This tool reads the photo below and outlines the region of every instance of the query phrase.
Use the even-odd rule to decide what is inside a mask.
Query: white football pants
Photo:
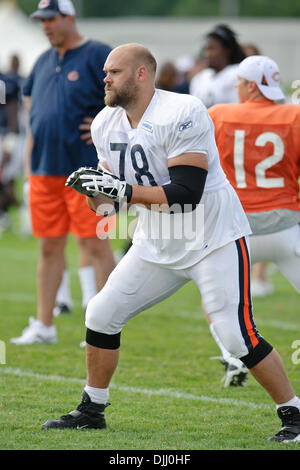
[[[263,235],[253,235],[249,237],[250,243],[251,263],[261,262],[265,261],[274,262],[278,267],[281,272],[300,294],[300,225],[295,225],[295,226],[275,233]]]
[[[89,302],[86,313],[86,325],[88,329],[109,335],[117,334],[130,319],[139,313],[165,299],[189,281],[193,280],[197,285],[200,291],[205,309],[209,315],[217,334],[228,351],[234,356],[239,358],[247,355],[258,344],[260,336],[257,331],[253,322],[250,288],[250,265],[246,239],[242,238],[218,249],[208,255],[195,265],[187,269],[175,270],[162,265],[147,262],[136,255],[133,246],[113,271],[103,289]],[[201,303],[199,295],[199,312]]]

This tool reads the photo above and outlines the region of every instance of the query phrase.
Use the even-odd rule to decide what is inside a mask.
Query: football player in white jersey
[[[247,236],[250,232],[247,219],[237,196],[221,168],[214,138],[214,127],[206,109],[197,98],[155,89],[156,62],[149,50],[138,44],[128,44],[115,48],[108,57],[104,67],[105,74],[106,108],[99,113],[92,126],[92,135],[100,161],[98,169],[82,168],[70,175],[67,185],[87,196],[89,206],[95,211],[103,211],[103,201],[107,212],[108,204],[117,206],[125,201],[141,206],[132,247],[114,270],[104,288],[89,302],[86,314],[86,328],[87,384],[83,390],[82,401],[76,410],[58,419],[47,421],[41,429],[88,428],[106,428],[104,411],[107,404],[110,382],[118,363],[121,331],[124,325],[134,316],[170,295],[191,279],[198,285],[206,310],[219,334],[231,353],[242,360],[280,408],[300,402],[288,380],[283,364],[275,349],[263,339],[256,329],[253,319],[251,305],[248,245]],[[299,436],[300,429],[295,433],[294,426],[291,434]]]

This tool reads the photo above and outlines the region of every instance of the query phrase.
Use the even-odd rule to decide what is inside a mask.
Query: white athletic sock
[[[98,293],[95,276],[95,270],[93,266],[85,266],[87,267],[82,267],[78,269],[78,272],[81,286],[82,294],[82,305],[85,309],[90,300]]]
[[[279,407],[283,407],[292,406],[298,408],[300,412],[300,399],[296,396],[295,395],[292,399],[287,402],[279,404],[276,404],[276,409],[281,408]]]
[[[211,333],[213,337],[221,351],[223,358],[226,360],[230,357],[232,356],[227,350],[222,343],[219,338],[215,331],[212,322],[209,326]]]
[[[68,307],[72,307],[72,302],[70,286],[70,281],[69,274],[68,270],[64,270],[61,283],[57,292],[56,299],[56,303],[64,304],[68,306]]]
[[[92,402],[99,404],[106,404],[109,396],[109,389],[103,389],[91,387],[87,385],[86,385],[84,389],[85,391],[89,396]]]

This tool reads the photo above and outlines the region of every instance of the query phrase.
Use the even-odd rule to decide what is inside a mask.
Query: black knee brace
[[[114,349],[119,349],[120,345],[120,342],[121,332],[118,333],[113,335],[109,335],[102,333],[96,332],[87,328],[86,335],[86,343],[90,345],[98,348],[116,350]]]
[[[258,344],[255,348],[251,350],[249,354],[245,356],[240,358],[240,359],[245,365],[248,369],[252,368],[264,359],[273,349],[273,347],[266,341],[261,337]]]

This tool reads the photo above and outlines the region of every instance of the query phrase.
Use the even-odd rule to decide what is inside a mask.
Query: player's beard
[[[115,107],[120,106],[126,109],[130,105],[136,101],[138,94],[138,86],[134,83],[133,78],[129,78],[119,89],[120,90],[116,90],[110,89],[106,84],[105,91],[106,93],[105,98],[105,104],[110,107]]]

